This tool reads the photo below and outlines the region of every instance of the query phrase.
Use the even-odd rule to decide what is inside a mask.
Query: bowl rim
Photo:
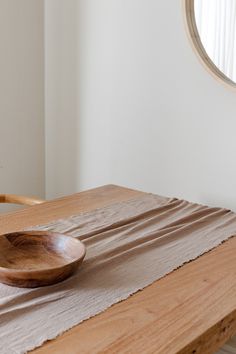
[[[30,270],[25,269],[23,270],[15,268],[9,268],[0,266],[0,273],[12,273],[20,275],[35,274],[35,275],[39,273],[52,271],[52,272],[56,271],[60,271],[62,268],[69,267],[69,266],[77,264],[79,262],[83,261],[84,258],[86,254],[86,248],[83,242],[77,238],[67,234],[58,232],[51,231],[47,231],[35,230],[31,230],[10,232],[10,233],[1,234],[0,237],[11,235],[18,235],[22,234],[47,236],[52,235],[56,237],[59,236],[67,237],[69,238],[80,245],[82,253],[80,257],[72,261],[67,263],[60,266],[48,268],[41,268],[33,270],[28,269]]]

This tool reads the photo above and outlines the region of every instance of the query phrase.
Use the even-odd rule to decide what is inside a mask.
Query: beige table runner
[[[0,342],[2,354],[16,354],[23,353],[40,345],[48,339],[54,338],[61,333],[86,319],[99,313],[115,303],[124,299],[187,262],[215,247],[236,233],[236,214],[226,209],[208,207],[181,200],[165,198],[152,195],[143,195],[126,202],[117,203],[107,207],[75,216],[46,225],[37,228],[41,230],[54,230],[67,233],[80,238],[87,246],[87,256],[82,266],[76,274],[62,283],[49,287],[34,289],[19,289],[0,284]]]

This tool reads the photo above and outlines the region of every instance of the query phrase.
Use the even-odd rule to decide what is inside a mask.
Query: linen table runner
[[[103,311],[113,304],[125,299],[134,293],[182,265],[215,247],[236,233],[236,214],[226,209],[209,207],[173,198],[172,199],[149,194],[145,194],[128,201],[118,203],[35,228],[39,230],[50,230],[66,233],[78,238],[84,242],[87,248],[87,255],[80,269],[70,278],[61,283],[52,286],[34,289],[20,289],[0,284],[0,345],[2,354],[16,354],[23,353],[40,345],[45,341],[53,338],[86,319]]]

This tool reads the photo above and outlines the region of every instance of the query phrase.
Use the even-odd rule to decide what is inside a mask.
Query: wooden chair
[[[0,194],[0,203],[9,203],[13,204],[30,205],[34,205],[39,204],[45,202],[44,200],[38,198],[25,196],[10,194]]]

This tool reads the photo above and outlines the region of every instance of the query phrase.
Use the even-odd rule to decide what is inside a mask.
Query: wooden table
[[[236,238],[232,238],[212,251],[187,264],[124,301],[111,307],[104,312],[92,318],[73,328],[54,340],[33,351],[36,354],[115,353],[137,354],[142,353],[163,353],[167,354],[178,353],[213,353],[236,332]],[[118,201],[127,200],[141,193],[136,191],[110,185],[51,201],[16,212],[0,216],[0,233],[14,231],[38,224],[45,223],[56,219],[110,204]]]

